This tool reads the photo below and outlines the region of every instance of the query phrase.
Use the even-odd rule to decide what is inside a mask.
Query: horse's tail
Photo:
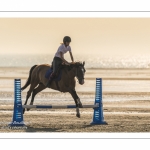
[[[29,72],[29,76],[25,84],[21,89],[22,91],[29,85],[30,85],[31,80],[31,76],[32,72],[37,65],[33,65],[35,66],[32,66]]]

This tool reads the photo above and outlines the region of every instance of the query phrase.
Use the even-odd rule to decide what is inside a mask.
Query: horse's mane
[[[83,65],[82,62],[78,61],[78,62],[71,63],[70,66],[65,64],[61,66],[64,68],[67,68],[69,70],[74,67],[78,67]]]
[[[73,64],[78,65],[82,65],[82,62],[80,61],[76,62]]]
[[[83,65],[81,61],[76,62],[70,64],[71,67],[75,67],[82,66]],[[67,66],[69,65],[64,65]]]

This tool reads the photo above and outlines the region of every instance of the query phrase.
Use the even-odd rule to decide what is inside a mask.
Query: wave
[[[87,55],[86,54],[84,55],[74,55],[76,61],[85,61],[86,63],[86,68],[150,68],[150,56],[142,55],[144,56],[139,55],[129,56],[99,56],[91,54]],[[32,65],[39,64],[51,64],[53,57],[53,55],[51,54],[33,55],[1,55],[0,58],[0,67],[31,67]],[[65,56],[65,57],[69,62],[70,58],[69,55]]]

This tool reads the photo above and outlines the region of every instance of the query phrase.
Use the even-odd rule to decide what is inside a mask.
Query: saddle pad
[[[50,76],[53,71],[51,68],[49,69],[48,69],[45,75],[45,78],[49,79]],[[60,69],[59,74],[52,80],[59,81],[61,80],[62,70],[61,71]]]

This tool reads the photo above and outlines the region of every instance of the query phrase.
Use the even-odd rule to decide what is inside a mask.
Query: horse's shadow
[[[26,132],[62,132],[60,128],[38,128],[27,126]]]
[[[66,132],[68,131],[61,129],[63,128],[39,128],[27,126],[26,132]],[[84,125],[80,128],[88,128],[94,126],[92,125]]]
[[[27,127],[26,132],[66,132],[68,131],[61,129],[63,128],[48,128],[50,127],[43,128],[39,128],[28,126]],[[97,125],[92,124],[94,125],[90,124],[87,124],[89,125],[83,125],[80,127],[85,129],[86,128],[90,128]]]

